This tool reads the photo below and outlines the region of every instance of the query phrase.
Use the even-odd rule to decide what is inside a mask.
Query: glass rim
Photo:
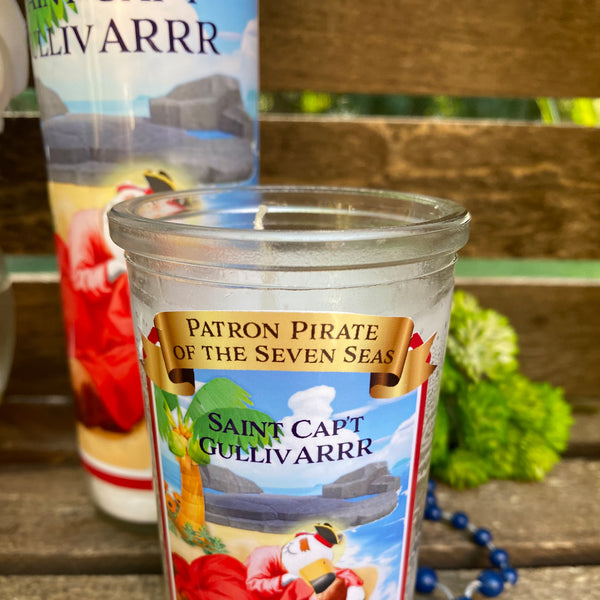
[[[264,242],[335,242],[412,236],[465,226],[470,222],[470,215],[466,208],[451,200],[416,193],[355,187],[286,185],[254,185],[250,186],[219,186],[164,192],[132,198],[116,204],[109,210],[109,220],[113,226],[125,225],[129,230],[129,237],[134,237],[133,232],[151,232],[193,238],[198,238]],[[192,198],[207,195],[218,195],[221,202],[229,196],[253,193],[275,194],[289,197],[300,194],[316,196],[323,198],[342,195],[352,198],[371,198],[414,202],[438,211],[438,217],[408,223],[392,213],[382,213],[375,209],[362,213],[375,215],[383,214],[391,220],[389,225],[373,227],[353,227],[334,229],[257,229],[202,225],[174,222],[164,218],[150,218],[139,214],[139,208],[149,203],[179,197]],[[201,211],[195,214],[226,214],[226,207],[222,206],[210,211]],[[332,213],[348,214],[347,210],[337,208]],[[256,212],[256,207],[245,207],[248,213]],[[351,212],[351,216],[360,216],[361,212]],[[322,210],[323,206],[315,207]]]
[[[114,242],[124,249],[131,262],[137,257],[183,264],[256,270],[302,270],[355,269],[426,261],[435,257],[454,255],[468,240],[470,216],[466,209],[453,201],[409,193],[364,188],[284,185],[238,186],[228,187],[207,187],[136,197],[114,205],[108,213],[110,233]],[[165,207],[171,216],[160,216]]]

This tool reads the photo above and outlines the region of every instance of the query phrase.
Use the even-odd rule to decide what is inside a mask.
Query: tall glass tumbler
[[[224,184],[256,183],[258,168],[258,59],[257,0],[163,0],[157,1],[57,0],[26,3],[33,69],[41,117],[59,267],[70,374],[77,411],[77,429],[81,461],[89,474],[92,495],[101,510],[128,521],[147,522],[156,520],[149,449],[131,317],[128,287],[122,253],[109,239],[106,214],[111,205],[126,198],[173,189]]]
[[[451,201],[391,192],[328,188],[257,187],[213,192],[192,191],[130,200],[113,207],[109,215],[111,236],[125,251],[131,285],[133,314],[150,426],[169,598],[198,598],[214,589],[234,599],[337,597],[386,599],[411,598],[441,369],[449,318],[456,254],[468,238],[469,213]]]

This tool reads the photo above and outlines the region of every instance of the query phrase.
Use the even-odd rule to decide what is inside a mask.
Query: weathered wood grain
[[[502,597],[511,600],[569,600],[579,597],[589,600],[600,600],[600,567],[574,567],[569,567],[533,569],[519,569],[519,579],[517,585],[506,590]],[[473,571],[462,570],[458,571],[439,571],[440,581],[445,584],[456,594],[463,591],[467,584],[479,576],[480,571]],[[420,600],[431,599],[431,596],[416,594],[415,599]]]
[[[556,285],[510,283],[495,286],[492,280],[486,284],[460,286],[476,294],[483,306],[495,309],[508,316],[519,334],[521,351],[520,357],[523,373],[539,381],[549,381],[564,388],[569,396],[596,397],[599,389],[600,375],[597,366],[600,362],[600,313],[597,309],[600,304],[600,285]],[[58,283],[19,283],[14,285],[16,299],[17,331],[18,335],[13,368],[7,390],[8,394],[66,394],[70,391],[65,354],[65,348]]]
[[[494,544],[507,550],[515,566],[525,565],[531,566],[600,564],[600,509],[596,500],[597,492],[600,487],[600,461],[564,460],[541,483],[493,482],[472,490],[457,492],[439,485],[437,495],[440,507],[451,512],[458,510],[466,512],[472,523],[490,529],[494,534]],[[422,562],[446,568],[459,568],[466,564],[482,567],[489,565],[486,554],[463,535],[442,524],[428,523],[422,535]]]
[[[466,256],[495,257],[600,258],[600,133],[600,129],[572,127],[553,127],[493,122],[444,121],[420,119],[312,117],[268,116],[262,119],[261,166],[263,182],[370,187],[400,190],[451,198],[466,206],[473,215],[471,239],[464,252]],[[54,251],[51,220],[45,185],[45,166],[38,124],[35,119],[8,120],[0,149],[0,239],[6,253],[50,253]]]
[[[0,464],[44,463],[51,464],[78,464],[77,446],[75,432],[75,413],[72,398],[67,396],[11,396],[7,396],[0,405]]]
[[[87,576],[23,576],[0,576],[0,587],[9,599],[22,600],[115,600],[164,600],[164,578],[159,575]],[[587,566],[533,569],[519,569],[519,583],[505,595],[511,600],[564,600],[581,597],[587,600],[600,600],[600,567],[591,567]],[[440,571],[441,580],[457,593],[465,588],[466,584],[478,576],[479,570]],[[432,596],[416,595],[416,599],[423,600]]]
[[[58,393],[65,393],[70,390],[59,286],[55,283],[33,283],[13,284],[16,326],[16,344],[12,369],[6,393],[35,394],[50,395]]]
[[[0,136],[0,238],[3,251],[9,253],[45,253],[54,252],[54,245],[52,235],[52,220],[49,207],[47,191],[46,165],[38,119],[27,118],[5,119],[3,132]]]
[[[600,258],[600,154],[594,149],[600,146],[600,129],[499,123],[369,118],[346,120],[338,118],[301,118],[267,117],[262,128],[262,179],[267,182],[325,185],[349,185],[400,190],[451,198],[467,207],[473,216],[470,241],[464,251],[465,256],[492,257]]]
[[[600,458],[600,398],[597,399],[574,399],[572,403],[574,421],[571,431],[571,436],[566,455],[571,456],[584,456],[592,458]]]
[[[554,97],[600,96],[600,79],[592,75],[597,72],[596,57],[600,49],[597,32],[600,27],[600,10],[595,0],[549,0],[545,2],[511,0],[495,3],[483,3],[476,0],[464,0],[460,3],[444,0],[431,4],[405,0],[401,4],[388,0],[373,0],[367,5],[359,0],[329,1],[325,3],[318,0],[261,0],[259,17],[261,85],[264,90],[313,90],[367,93],[446,94],[467,96]]]
[[[38,576],[23,575],[19,576],[0,576],[0,590],[5,594],[2,598],[13,600],[166,600],[164,578],[160,575],[131,575],[113,576],[109,575],[95,576],[82,575],[62,576]]]
[[[0,550],[0,574],[101,574],[160,573],[159,546],[156,531],[152,528],[124,526],[96,513],[87,494],[83,470],[74,466],[41,467],[21,465],[17,467],[0,466],[0,530],[3,540]],[[544,482],[532,484],[493,482],[475,490],[458,493],[442,488],[438,494],[440,505],[449,510],[465,510],[476,524],[484,524],[496,533],[496,542],[508,551],[515,565],[540,566],[582,564],[597,564],[600,560],[600,510],[595,496],[600,484],[600,462],[573,459],[561,462]],[[423,562],[446,568],[468,568],[485,564],[486,558],[471,542],[440,524],[428,524],[424,530],[420,555]]]
[[[536,381],[546,381],[562,387],[572,396],[596,396],[600,385],[600,373],[597,367],[600,361],[600,319],[597,314],[600,303],[600,286],[536,285],[532,284],[496,285],[490,284],[459,286],[472,293],[478,298],[482,306],[495,309],[507,316],[519,335],[520,354],[519,359],[523,372]]]
[[[3,541],[0,551],[0,573],[39,574],[99,574],[160,573],[159,545],[157,529],[153,526],[136,526],[117,522],[97,512],[88,495],[84,471],[78,466],[63,466],[48,468],[32,465],[27,467],[2,465],[0,469],[0,501],[5,508],[0,519],[0,531]]]
[[[596,57],[600,49],[600,6],[592,0],[556,0],[545,2],[510,0],[493,3],[468,0],[459,3],[443,0],[434,4],[408,0],[399,4],[390,0],[321,2],[317,0],[260,1],[261,82],[265,90],[314,90],[374,93],[447,94],[470,96],[545,96],[564,97],[600,95],[600,78],[590,75],[598,72]]]

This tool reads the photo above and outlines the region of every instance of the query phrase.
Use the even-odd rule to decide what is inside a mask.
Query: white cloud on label
[[[337,391],[332,387],[322,385],[297,392],[290,397],[288,404],[292,414],[282,419],[284,434],[280,444],[275,443],[270,451],[270,464],[244,462],[213,456],[211,462],[230,469],[239,475],[254,480],[260,487],[289,488],[300,488],[330,483],[342,476],[373,462],[386,461],[390,469],[397,461],[410,456],[414,433],[414,419],[410,419],[401,424],[384,447],[369,454],[360,448],[369,448],[371,443],[361,431],[362,422],[334,418],[332,405]],[[282,456],[288,455],[283,465],[279,460],[276,451]],[[256,457],[264,457],[264,451],[260,450]],[[321,446],[321,460],[319,461],[319,446]],[[305,456],[310,456],[312,462],[308,461]],[[294,435],[294,424],[298,435]],[[324,454],[328,455],[332,460],[327,459]]]
[[[235,460],[226,460],[216,456],[212,456],[211,463],[233,470],[238,475],[252,479],[261,487],[292,488],[310,487],[323,483],[328,483],[364,465],[364,461],[360,459],[350,459],[344,456],[338,461],[340,445],[344,449],[352,448],[352,454],[356,453],[360,436],[352,426],[342,428],[340,423],[335,424],[331,417],[333,411],[331,405],[337,393],[333,387],[322,385],[297,392],[289,398],[288,405],[293,413],[281,420],[284,432],[280,445],[275,443],[270,451],[271,464],[246,462],[241,463]],[[318,446],[322,446],[321,452],[328,452],[333,460],[323,459],[318,463],[319,451]],[[278,458],[276,451],[287,460],[282,464]],[[257,456],[263,457],[265,451],[261,450]],[[311,463],[305,456],[310,456]]]
[[[387,462],[389,467],[393,467],[395,463],[402,459],[410,457],[414,442],[414,437],[417,420],[415,414],[399,425],[392,435],[390,440],[383,448],[372,455],[372,460],[377,461],[383,461]]]
[[[359,452],[360,440],[369,437],[361,431],[364,421],[346,421],[333,415],[333,405],[337,392],[332,386],[320,385],[294,393],[287,402],[292,413],[281,420],[284,434],[279,445],[276,441],[270,449],[270,462],[251,462],[246,454],[241,453],[242,462],[232,458],[224,459],[216,453],[211,457],[211,463],[231,470],[238,475],[250,479],[262,488],[305,488],[330,483],[342,476],[373,462],[386,462],[390,469],[399,461],[410,457],[413,448],[416,419],[414,415],[399,425],[390,437],[371,441],[372,453]],[[333,446],[329,455],[333,460],[325,458],[318,462],[319,446]],[[263,460],[266,454],[265,450],[257,449],[256,460]],[[340,453],[340,448],[349,450],[351,458]],[[180,398],[183,410],[187,410],[188,402]],[[283,463],[279,460],[276,449],[281,457],[287,457]],[[293,436],[294,424],[296,424],[296,432],[300,437]],[[383,442],[384,446],[377,450],[373,450]],[[203,384],[196,382],[196,390]],[[302,457],[310,456],[313,462],[308,460]],[[304,447],[307,453],[301,454]],[[328,447],[321,451],[327,453]]]
[[[236,42],[242,40],[242,34],[241,34],[237,32],[227,31],[223,31],[225,32],[219,32],[219,38],[227,41],[231,41]]]
[[[257,20],[255,19],[249,21],[244,31],[241,44],[242,55],[247,57],[252,60],[258,60],[258,27]]]

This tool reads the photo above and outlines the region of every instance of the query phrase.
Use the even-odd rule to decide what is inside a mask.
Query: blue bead
[[[442,512],[440,508],[434,505],[435,506],[426,506],[424,514],[425,519],[432,521],[440,521],[442,517]]]
[[[416,590],[417,592],[426,594],[430,593],[434,590],[437,585],[438,581],[437,576],[435,572],[432,568],[426,567],[420,567],[417,572],[416,581]]]
[[[437,506],[437,500],[435,496],[435,495],[428,493],[426,497],[426,506]]]
[[[510,567],[504,567],[501,572],[503,578],[505,582],[511,585],[515,585],[518,579],[518,573],[514,568]]]
[[[507,553],[504,549],[496,548],[490,552],[489,557],[490,561],[494,566],[502,568],[503,567],[508,566],[509,562],[509,558]]]
[[[435,481],[429,478],[427,486],[427,491],[433,493],[437,487]]]
[[[480,584],[478,590],[481,594],[487,597],[495,597],[500,595],[504,588],[504,584],[502,576],[494,570],[484,570],[479,577]]]
[[[451,523],[453,527],[459,530],[465,529],[469,522],[468,516],[464,513],[460,512],[455,512],[451,519]]]
[[[473,534],[473,540],[477,545],[484,546],[491,542],[492,538],[492,534],[489,530],[482,528],[476,530]]]

